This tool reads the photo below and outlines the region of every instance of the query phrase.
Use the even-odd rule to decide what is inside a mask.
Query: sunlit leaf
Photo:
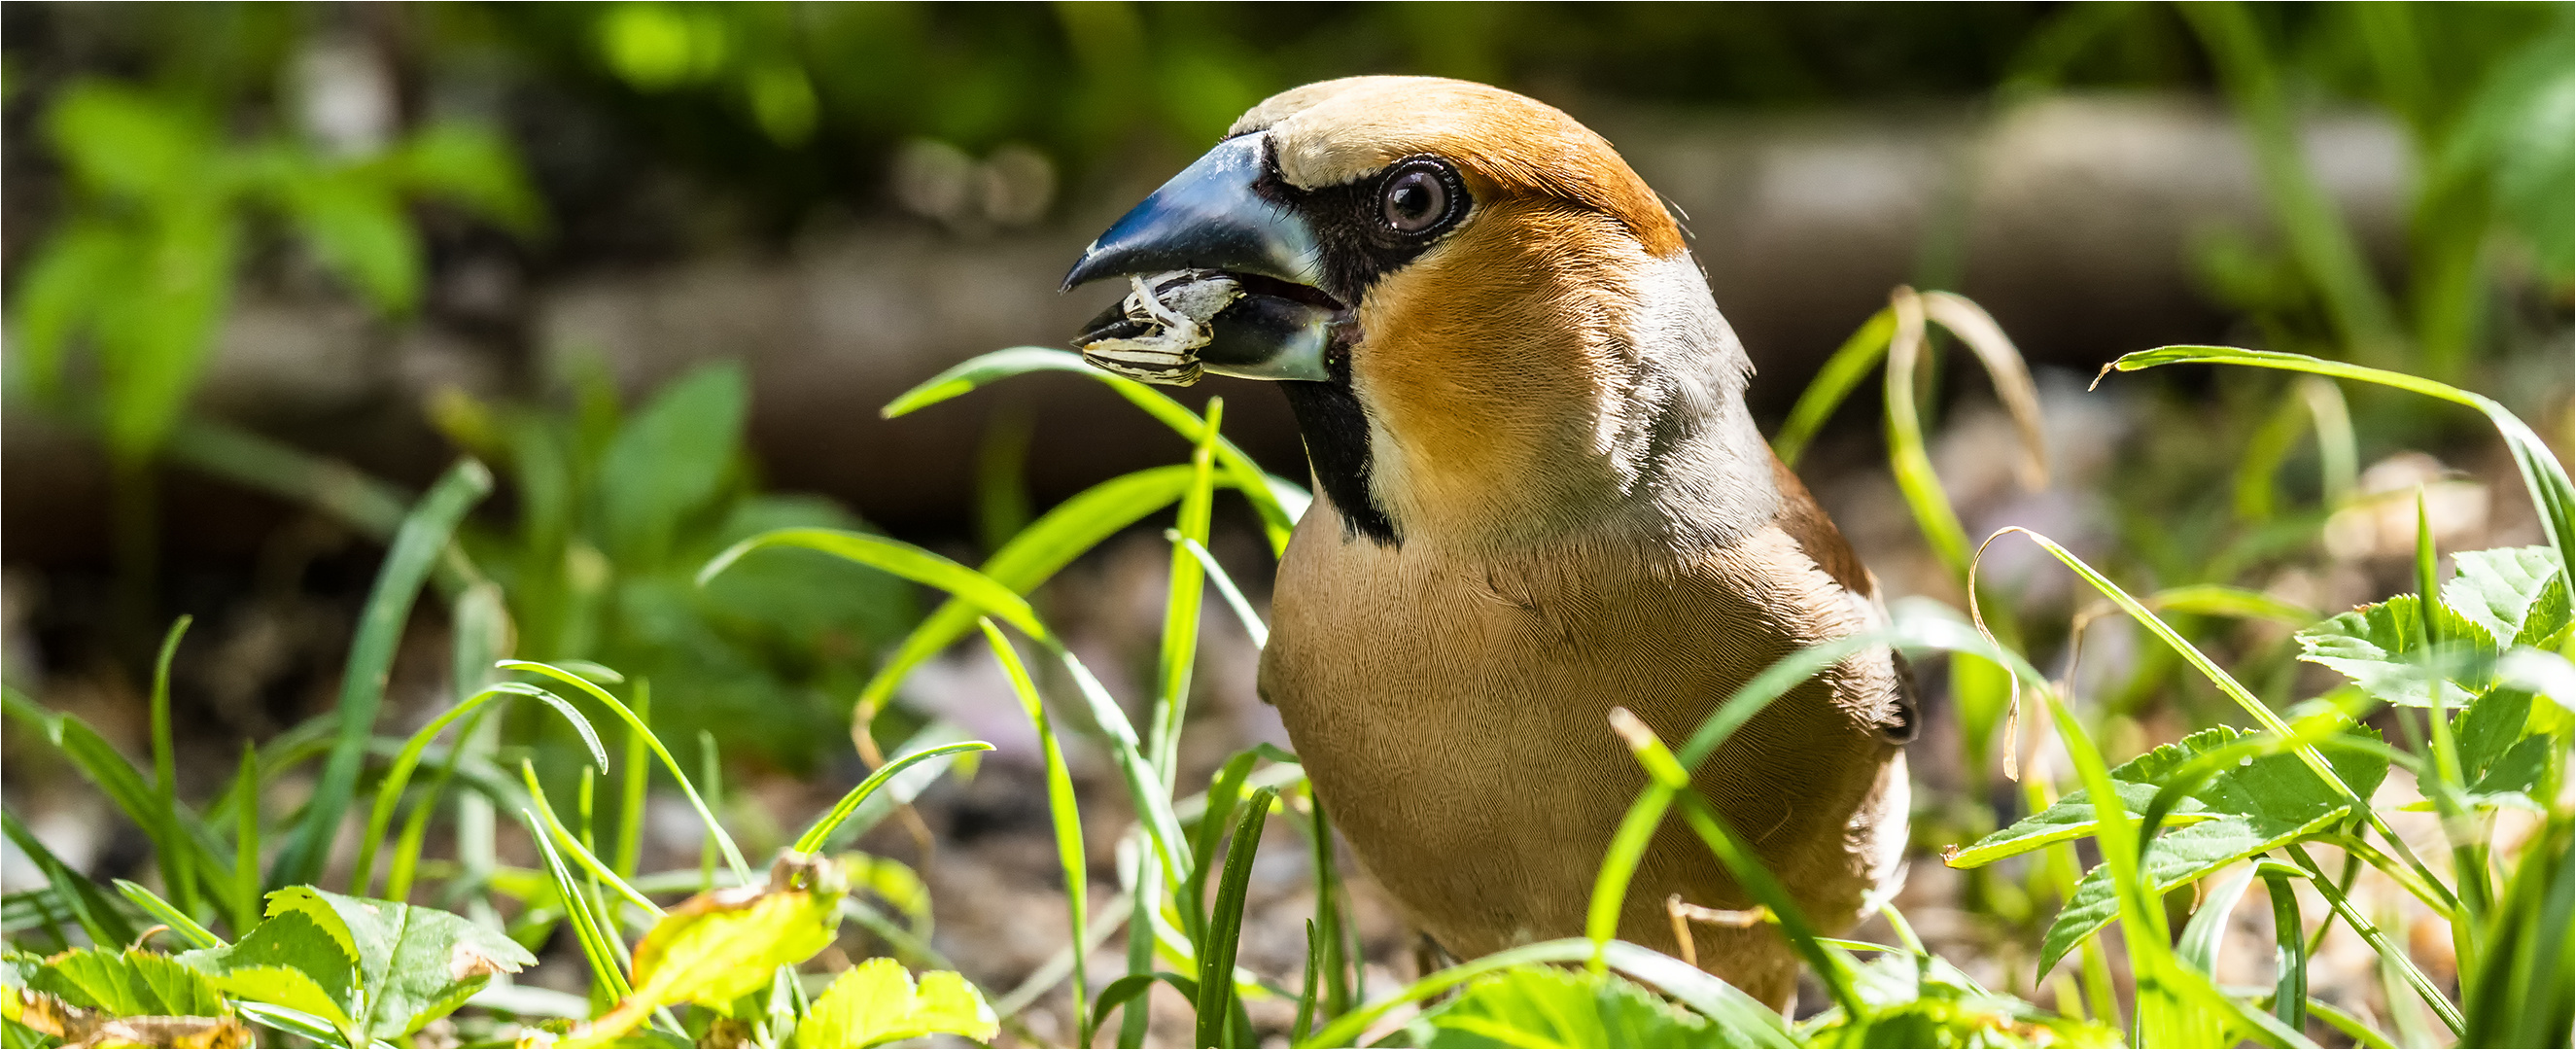
[[[1000,1031],[994,1013],[971,984],[955,972],[937,971],[924,973],[917,984],[894,958],[873,958],[850,968],[834,980],[795,1028],[793,1046],[804,1048],[867,1047],[934,1034],[950,1034],[989,1043]]]
[[[847,882],[838,861],[783,852],[764,883],[702,892],[670,910],[636,946],[632,971],[633,994],[576,1036],[591,1042],[611,1041],[634,1029],[657,1008],[671,1003],[690,1002],[727,1014],[736,1000],[768,986],[777,967],[800,964],[832,943]]]
[[[1453,1000],[1423,1015],[1414,1025],[1425,1034],[1419,1045],[1435,1047],[1694,1047],[1714,1045],[1711,1022],[1676,1007],[1618,975],[1545,966],[1522,966],[1476,979]]]

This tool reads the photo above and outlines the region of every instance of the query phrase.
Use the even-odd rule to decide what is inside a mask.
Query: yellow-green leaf
[[[794,1033],[794,1045],[801,1048],[864,1047],[940,1033],[957,1035],[987,1043],[999,1032],[996,1017],[974,987],[953,971],[925,972],[917,985],[897,961],[876,957],[843,972],[816,1001]]]

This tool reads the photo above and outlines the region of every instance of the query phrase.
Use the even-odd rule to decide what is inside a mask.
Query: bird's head
[[[1706,446],[1741,429],[1717,417],[1740,416],[1746,361],[1716,310],[1675,219],[1604,139],[1557,109],[1499,88],[1436,77],[1359,77],[1308,84],[1263,101],[1237,121],[1225,139],[1100,235],[1071,270],[1065,285],[1161,274],[1165,290],[1213,277],[1231,278],[1222,298],[1201,297],[1197,346],[1182,381],[1205,370],[1284,382],[1321,486],[1349,538],[1394,543],[1426,538],[1489,546],[1566,530],[1640,499],[1673,495],[1660,461],[1723,452]],[[1086,345],[1177,320],[1146,290],[1095,322]]]

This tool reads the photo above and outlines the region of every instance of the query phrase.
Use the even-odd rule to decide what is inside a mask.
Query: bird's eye
[[[1385,183],[1382,195],[1383,218],[1390,228],[1400,233],[1418,233],[1428,230],[1446,218],[1450,210],[1450,189],[1436,172],[1423,166],[1397,173]]]

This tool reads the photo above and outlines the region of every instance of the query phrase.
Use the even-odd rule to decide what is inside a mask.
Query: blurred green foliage
[[[129,464],[149,457],[180,417],[228,306],[248,227],[264,219],[278,220],[330,271],[373,307],[394,316],[416,306],[426,261],[406,206],[415,199],[448,201],[525,234],[541,228],[543,211],[510,146],[486,128],[451,121],[428,124],[372,155],[334,155],[312,141],[292,136],[227,137],[219,117],[198,99],[85,80],[63,89],[47,113],[47,131],[74,191],[53,233],[19,274],[11,301],[12,381],[19,392],[96,415],[110,453]],[[83,373],[73,367],[76,348],[88,351],[95,366]]]
[[[569,410],[527,404],[491,405],[452,391],[433,405],[434,421],[460,447],[499,467],[515,496],[517,522],[505,527],[470,526],[463,546],[504,590],[522,658],[593,660],[651,680],[662,701],[653,713],[658,732],[683,741],[711,731],[729,754],[752,753],[799,770],[837,749],[848,725],[847,706],[874,667],[875,653],[899,640],[919,616],[910,588],[891,577],[805,550],[757,560],[700,588],[693,574],[719,551],[748,536],[787,527],[866,528],[854,515],[825,498],[761,492],[743,440],[750,390],[741,366],[718,362],[678,377],[630,412],[620,408],[613,385],[595,369],[577,374]],[[532,708],[526,724],[546,724]]]

